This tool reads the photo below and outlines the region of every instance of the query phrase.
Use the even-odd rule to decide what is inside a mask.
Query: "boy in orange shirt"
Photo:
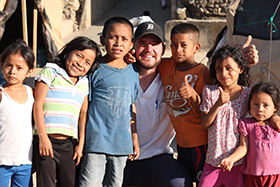
[[[162,60],[158,67],[165,89],[165,95],[167,104],[167,108],[173,126],[176,132],[176,136],[178,155],[178,159],[188,171],[194,182],[198,183],[202,174],[202,172],[206,157],[207,145],[207,131],[203,130],[200,123],[201,113],[200,115],[199,106],[201,102],[201,97],[202,91],[205,85],[209,85],[213,83],[211,78],[209,70],[205,65],[198,63],[194,60],[194,55],[200,50],[199,37],[199,29],[194,25],[186,23],[181,23],[172,28],[171,33],[171,46],[172,58],[162,59]],[[243,52],[250,66],[255,65],[259,60],[257,51],[254,45],[249,45],[253,37],[249,36],[246,42],[243,46]],[[279,130],[278,124],[274,124]]]
[[[182,23],[175,26],[171,31],[171,47],[172,57],[167,59],[163,59],[158,68],[160,72],[165,89],[165,94],[167,105],[167,107],[171,121],[175,129],[177,138],[178,159],[188,171],[194,182],[198,183],[202,172],[206,156],[207,146],[207,131],[203,130],[200,124],[200,119],[201,115],[199,109],[203,87],[206,85],[212,84],[212,79],[210,78],[209,69],[203,64],[198,63],[194,60],[194,56],[199,50],[201,46],[198,42],[199,36],[199,31],[197,27],[191,24],[186,23]]]

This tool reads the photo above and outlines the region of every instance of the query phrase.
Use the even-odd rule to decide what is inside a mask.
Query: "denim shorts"
[[[15,187],[13,186],[20,187],[30,187],[33,185],[32,182],[32,174],[31,169],[32,171],[32,165],[28,164],[29,165],[13,166],[9,166],[1,165],[0,168],[0,187],[8,187],[11,179],[11,187]]]
[[[85,153],[84,155],[83,162],[81,168],[80,183],[80,187],[87,187],[89,186],[100,187],[104,186],[109,187],[113,186],[115,187],[119,186],[120,187],[122,185],[123,177],[123,172],[128,156],[121,156],[111,155],[100,153]]]

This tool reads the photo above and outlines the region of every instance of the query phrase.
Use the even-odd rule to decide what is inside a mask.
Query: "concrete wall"
[[[92,24],[105,13],[116,5],[120,2],[124,1],[122,0],[91,0],[91,24]]]
[[[207,51],[211,49],[214,43],[215,39],[217,35],[226,24],[226,20],[203,20],[193,19],[189,19],[187,20],[170,20],[166,22],[165,27],[165,40],[167,49],[170,49],[170,37],[171,29],[176,25],[183,22],[188,23],[190,23],[196,26],[197,26],[200,31],[200,37],[199,41],[201,45],[201,51]]]

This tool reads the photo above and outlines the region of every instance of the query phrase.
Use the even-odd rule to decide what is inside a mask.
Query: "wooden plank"
[[[38,20],[38,11],[36,6],[34,2],[33,15],[33,52],[35,56],[34,67],[35,68],[36,68],[37,60],[37,36]]]
[[[23,39],[26,43],[28,46],[28,37],[27,22],[27,13],[26,0],[21,0],[22,8],[22,18],[23,34]]]

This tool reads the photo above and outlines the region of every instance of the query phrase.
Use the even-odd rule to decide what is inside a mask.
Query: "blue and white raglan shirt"
[[[52,63],[47,63],[43,69],[39,73],[35,78],[36,81],[42,81],[49,86],[49,88],[44,105],[43,104],[45,127],[48,134],[61,134],[66,135],[78,139],[78,121],[80,113],[81,108],[85,98],[88,94],[89,89],[89,85],[87,76],[79,77],[78,83],[74,84],[73,83],[65,70],[61,68],[56,64]],[[34,133],[36,136],[38,133],[35,126]]]

